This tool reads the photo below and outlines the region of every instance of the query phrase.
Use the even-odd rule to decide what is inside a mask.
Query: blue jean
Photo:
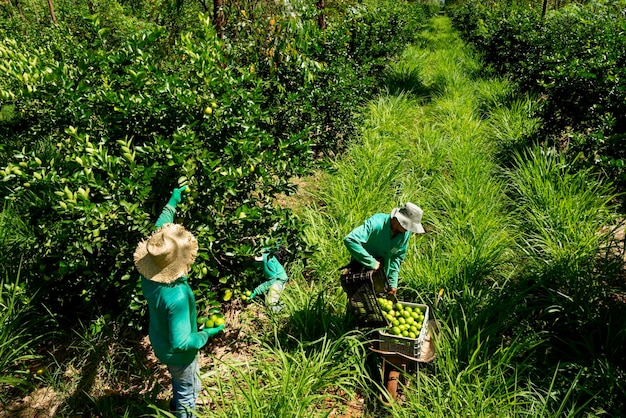
[[[198,361],[197,355],[193,362],[185,366],[174,366],[168,365],[172,380],[173,398],[176,418],[190,418],[195,416],[191,411],[196,409],[196,399],[198,398],[201,388],[201,383],[199,375],[200,371]]]

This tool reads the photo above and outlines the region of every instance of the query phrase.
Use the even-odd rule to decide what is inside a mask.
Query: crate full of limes
[[[377,300],[383,315],[388,323],[387,327],[379,330],[380,339],[379,348],[382,351],[402,354],[419,359],[422,346],[427,333],[427,327],[429,312],[429,307],[425,305],[401,301],[395,302],[380,296]]]

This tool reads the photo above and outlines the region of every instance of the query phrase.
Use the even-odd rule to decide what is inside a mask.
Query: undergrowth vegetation
[[[558,2],[563,6],[549,11],[542,17],[541,3],[497,2],[488,3],[467,1],[450,8],[451,17],[464,38],[479,50],[486,62],[501,74],[514,82],[518,90],[530,93],[542,98],[541,105],[535,111],[542,119],[537,138],[550,144],[567,153],[571,162],[575,162],[578,167],[592,167],[617,185],[622,193],[626,185],[626,157],[624,143],[626,128],[623,116],[626,111],[624,97],[626,68],[624,58],[625,45],[626,5],[624,1],[600,1],[583,2]]]

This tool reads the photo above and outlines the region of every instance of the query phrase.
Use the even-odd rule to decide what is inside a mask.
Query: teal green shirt
[[[254,289],[254,293],[257,295],[263,294],[267,292],[273,283],[278,282],[282,283],[283,285],[287,283],[288,277],[284,268],[275,256],[268,256],[267,252],[262,253],[263,259],[262,261],[264,276],[266,280]]]
[[[411,232],[398,233],[395,237],[391,228],[391,216],[388,214],[380,213],[374,215],[369,218],[361,225],[348,234],[344,239],[344,243],[353,259],[359,262],[365,266],[372,269],[376,266],[376,257],[383,260],[382,265],[386,274],[388,279],[388,283],[391,288],[397,288],[398,282],[398,275],[401,264],[405,257]]]
[[[192,290],[187,281],[187,276],[183,276],[172,283],[160,283],[149,280],[142,276],[141,281],[143,294],[148,303],[149,313],[149,336],[154,351],[157,358],[166,365],[183,366],[191,363],[195,358],[199,349],[207,343],[209,336],[206,332],[197,332],[197,322],[196,301]],[[166,204],[155,226],[159,228],[164,224],[174,222],[175,208]]]

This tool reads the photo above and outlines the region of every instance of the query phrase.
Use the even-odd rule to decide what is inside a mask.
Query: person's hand
[[[381,265],[380,260],[379,262],[377,259],[376,264],[373,270],[375,271],[379,270]]]
[[[174,207],[182,201],[182,196],[183,192],[187,192],[189,190],[187,186],[182,186],[182,187],[174,189],[170,198],[167,204]]]
[[[395,298],[397,295],[397,288],[391,288],[388,293],[391,295],[393,295]]]
[[[253,292],[251,292],[248,290],[247,289],[241,297],[241,299],[245,302],[249,302],[257,295]]]
[[[220,326],[209,328],[205,328],[201,331],[207,333],[209,337],[211,337],[215,335],[225,328],[225,325],[220,325]]]

